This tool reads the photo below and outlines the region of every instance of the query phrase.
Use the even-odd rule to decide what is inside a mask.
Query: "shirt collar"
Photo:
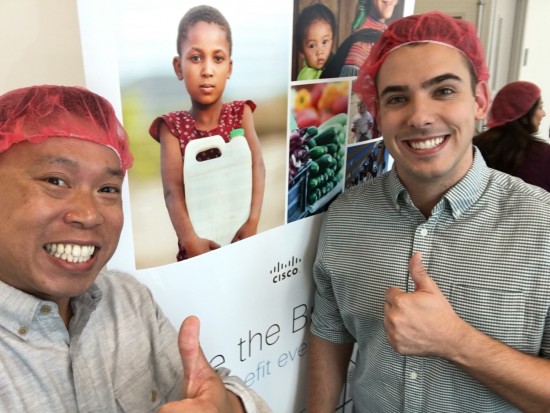
[[[58,315],[58,309],[56,304],[50,301],[40,299],[0,281],[0,325],[14,334],[21,336],[22,329],[27,329],[31,326],[40,310],[43,305],[49,305]],[[87,291],[71,300],[74,309],[84,306],[91,307],[90,311],[93,311],[101,299],[102,295],[101,291],[98,286],[94,283]]]
[[[20,330],[31,325],[35,315],[40,305],[43,301],[33,296],[15,288],[1,281],[0,282],[0,324],[5,328],[11,332],[18,335]]]
[[[473,162],[470,168],[464,177],[455,185],[446,192],[443,197],[434,209],[441,208],[442,203],[451,210],[453,216],[456,220],[473,205],[480,198],[488,183],[490,171],[479,151],[476,147],[473,147],[474,153]],[[409,203],[409,194],[397,175],[396,168],[392,168],[389,177],[389,187],[390,195],[396,209],[400,211],[402,203]]]
[[[473,163],[469,170],[462,180],[446,192],[444,199],[449,203],[454,217],[456,219],[470,208],[474,204],[476,203],[484,192],[488,184],[490,171],[485,162],[478,149],[474,147],[474,158]]]

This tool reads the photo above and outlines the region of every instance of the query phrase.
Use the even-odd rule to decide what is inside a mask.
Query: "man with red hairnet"
[[[355,83],[356,91],[378,119],[385,144],[395,161],[392,170],[368,183],[346,190],[330,207],[324,218],[314,269],[316,288],[312,318],[308,376],[308,412],[334,412],[354,346],[357,351],[349,390],[356,413],[427,412],[549,412],[550,401],[550,193],[488,167],[472,142],[476,120],[484,119],[489,104],[488,73],[481,44],[473,25],[438,12],[405,17],[390,25],[372,50]]]
[[[0,186],[2,190],[0,220],[0,411],[5,412],[240,412],[269,412],[264,402],[239,379],[229,375],[226,369],[214,372],[199,347],[199,320],[189,316],[182,325],[179,337],[147,289],[132,276],[102,269],[115,251],[123,223],[121,191],[126,170],[133,164],[127,136],[111,105],[103,98],[83,88],[45,85],[14,90],[0,96]]]

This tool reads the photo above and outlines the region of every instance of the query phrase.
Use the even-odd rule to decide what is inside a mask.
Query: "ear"
[[[479,81],[476,85],[475,92],[475,96],[474,96],[476,104],[475,115],[476,120],[480,120],[485,118],[488,112],[490,103],[490,93],[488,85],[486,81]]]
[[[174,71],[179,81],[183,80],[183,75],[181,67],[181,57],[179,56],[175,56],[173,59],[172,63]]]

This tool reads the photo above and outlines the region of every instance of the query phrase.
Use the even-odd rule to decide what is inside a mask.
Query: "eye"
[[[121,192],[119,187],[115,186],[104,186],[98,191],[102,193],[117,194]]]
[[[200,55],[193,55],[189,57],[190,61],[195,62],[200,62],[202,59]]]
[[[53,185],[63,187],[68,187],[68,186],[65,181],[60,178],[56,177],[49,177],[45,178],[45,181]]]
[[[312,49],[314,49],[316,47],[315,44],[316,43],[309,43],[308,45],[307,43],[307,48]]]
[[[454,94],[455,92],[455,90],[453,88],[449,87],[440,87],[442,88],[438,88],[435,93],[436,96],[450,96]]]
[[[223,56],[219,55],[218,55],[214,57],[214,61],[217,63],[223,63],[225,59],[224,58]]]
[[[385,104],[390,106],[394,105],[398,105],[402,103],[406,102],[406,98],[404,96],[400,95],[396,95],[394,96],[390,96],[385,100]]]

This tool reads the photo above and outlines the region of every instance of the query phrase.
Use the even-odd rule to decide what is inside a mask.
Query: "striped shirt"
[[[515,177],[490,169],[476,150],[473,164],[466,176],[445,194],[427,219],[412,203],[394,169],[380,177],[347,190],[331,205],[325,217],[314,267],[316,288],[312,326],[313,334],[336,343],[357,342],[357,355],[352,387],[354,410],[362,413],[423,412],[470,412],[518,412],[514,407],[443,358],[401,356],[388,345],[383,326],[384,293],[388,287],[395,286],[407,291],[414,291],[414,284],[408,276],[408,261],[413,252],[422,252],[425,267],[460,317],[482,332],[525,353],[550,358],[550,194]]]

